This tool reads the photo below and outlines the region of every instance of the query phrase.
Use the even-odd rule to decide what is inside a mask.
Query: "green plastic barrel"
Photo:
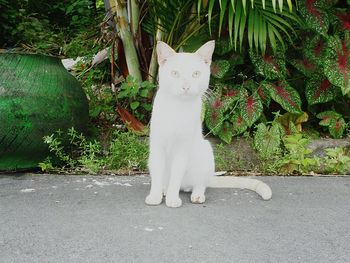
[[[63,66],[60,59],[53,57],[41,55],[28,54],[0,53],[0,170],[10,170],[36,168],[37,164],[48,156],[48,149],[43,140],[44,135],[49,135],[58,130],[66,130],[71,127],[75,127],[79,131],[83,131],[88,121],[88,102],[85,94],[78,81],[70,74],[66,70]]]

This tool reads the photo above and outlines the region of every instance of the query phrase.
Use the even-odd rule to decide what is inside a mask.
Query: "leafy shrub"
[[[123,83],[120,86],[117,97],[120,101],[122,105],[127,105],[130,109],[134,116],[136,116],[139,120],[144,121],[148,120],[149,118],[152,107],[151,103],[155,90],[156,86],[148,81],[138,82],[131,76],[129,75]]]
[[[73,170],[95,174],[104,166],[105,162],[101,157],[102,155],[102,151],[101,146],[96,140],[92,141],[87,140],[85,136],[81,133],[79,133],[73,128],[68,130],[67,134],[63,134],[60,130],[55,133],[44,137],[44,141],[48,146],[49,150],[54,154],[55,158],[62,167],[69,170]],[[39,166],[43,171],[51,169],[54,167],[50,159],[46,159],[43,163],[39,163]]]
[[[115,170],[123,172],[134,170],[146,170],[147,166],[148,150],[148,144],[146,141],[132,133],[116,131],[113,135],[109,147],[105,150],[102,149],[101,143],[95,140],[88,140],[82,133],[78,133],[73,127],[65,133],[58,131],[53,134],[43,137],[44,141],[47,145],[52,155],[47,158],[38,164],[42,171],[68,172],[85,173],[95,174],[104,170]]]
[[[217,42],[212,69],[212,82],[213,91],[206,103],[205,123],[210,132],[228,143],[234,135],[238,135],[252,128],[255,123],[271,118],[271,112],[278,110],[301,116],[306,114],[312,122],[323,116],[322,112],[337,111],[337,118],[331,118],[327,125],[320,124],[327,127],[331,136],[335,138],[341,138],[350,120],[350,111],[343,105],[350,105],[350,36],[348,22],[350,11],[342,5],[336,5],[336,1],[328,2],[322,0],[318,1],[300,1],[300,10],[298,14],[303,21],[302,25],[294,24],[292,20],[290,25],[295,25],[299,30],[298,37],[286,48],[280,47],[275,50],[267,49],[265,54],[257,53],[255,49],[244,49],[240,55],[228,48],[231,39],[224,37]]]

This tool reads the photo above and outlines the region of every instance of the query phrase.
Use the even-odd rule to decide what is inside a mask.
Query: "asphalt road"
[[[273,191],[273,198],[269,201],[263,201],[256,194],[249,191],[232,189],[208,189],[207,194],[207,202],[203,205],[194,205],[190,203],[188,194],[182,194],[183,207],[176,209],[167,208],[164,204],[156,207],[145,206],[144,200],[149,188],[149,177],[54,176],[30,175],[16,177],[3,175],[0,179],[0,263],[15,262],[27,263],[36,262],[153,262],[260,262],[308,262],[350,262],[350,177],[319,178],[305,177],[259,177],[270,185]]]

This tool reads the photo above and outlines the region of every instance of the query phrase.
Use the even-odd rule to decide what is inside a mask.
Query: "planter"
[[[58,130],[65,130],[71,127],[75,127],[78,131],[83,131],[86,126],[88,119],[88,102],[85,94],[78,81],[70,74],[66,70],[63,66],[60,59],[54,57],[39,55],[7,53],[2,53],[0,56],[0,170],[5,170],[24,169],[37,167],[38,162],[42,161],[48,154],[47,146],[43,142],[43,136],[48,135]]]

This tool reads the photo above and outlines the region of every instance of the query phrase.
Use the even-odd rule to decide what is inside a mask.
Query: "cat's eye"
[[[171,75],[176,78],[180,77],[179,76],[179,72],[175,70],[173,70],[172,72],[171,70]]]
[[[200,75],[200,71],[195,71],[194,73],[193,71],[192,77],[194,78],[198,78]]]

